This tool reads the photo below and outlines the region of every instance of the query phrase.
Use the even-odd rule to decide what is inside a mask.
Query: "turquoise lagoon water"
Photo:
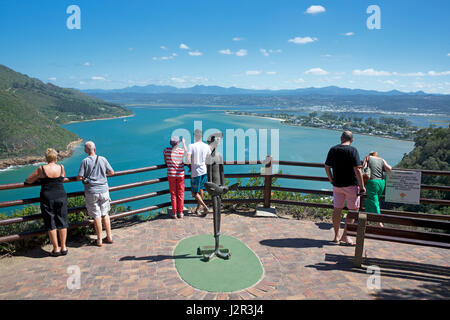
[[[218,129],[225,133],[227,129],[255,129],[257,133],[261,129],[267,129],[269,133],[267,152],[271,151],[270,130],[279,129],[279,156],[281,160],[324,163],[329,147],[339,143],[340,132],[329,130],[287,126],[276,120],[247,116],[228,115],[223,111],[231,108],[203,107],[129,107],[135,112],[135,116],[124,119],[116,119],[74,123],[63,126],[86,140],[91,140],[96,143],[98,154],[107,157],[115,171],[144,167],[163,163],[162,151],[167,145],[173,130],[184,128],[193,135],[195,121],[200,121],[204,132],[209,129]],[[359,150],[361,158],[374,149],[391,164],[396,165],[404,155],[413,149],[413,142],[396,140],[355,134],[354,146]],[[30,165],[0,171],[0,184],[22,182],[37,167]],[[166,171],[163,169],[150,172],[110,178],[108,183],[112,186],[166,176]],[[114,192],[110,193],[112,200],[169,188],[166,182],[147,186]],[[0,201],[38,197],[40,188],[33,187],[24,189],[0,191]],[[62,160],[68,177],[77,175],[80,162],[86,156],[83,151],[83,146],[78,146],[71,158]],[[277,180],[285,186],[314,189],[330,189],[330,184],[322,182],[285,180]],[[285,173],[325,176],[324,170],[319,168],[308,168],[281,166],[280,169]],[[135,209],[162,202],[170,201],[168,194],[154,198],[132,202],[127,205]],[[227,173],[248,172],[253,168],[258,171],[261,166],[225,166]],[[83,190],[81,182],[65,183],[66,192]],[[235,159],[229,159],[224,155],[225,161],[236,160],[237,142],[234,148]],[[246,141],[245,151],[247,159],[250,146]],[[2,212],[10,212],[18,207],[1,209]],[[190,195],[186,194],[187,199],[191,199]],[[191,138],[184,134],[187,140]],[[185,183],[189,187],[189,180]]]

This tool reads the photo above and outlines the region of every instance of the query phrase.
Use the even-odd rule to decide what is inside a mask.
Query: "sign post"
[[[388,202],[400,203],[409,204],[420,204],[421,178],[421,171],[406,171],[394,170],[387,174],[386,179],[386,186],[385,201]]]

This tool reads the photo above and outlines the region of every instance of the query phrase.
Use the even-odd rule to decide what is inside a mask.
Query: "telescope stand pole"
[[[213,206],[214,214],[213,212],[214,226],[215,248],[214,252],[209,255],[205,260],[209,260],[215,256],[216,256],[220,257],[224,259],[228,259],[230,257],[230,253],[224,253],[220,252],[219,248],[220,226],[220,220],[221,200],[220,196],[213,196]]]

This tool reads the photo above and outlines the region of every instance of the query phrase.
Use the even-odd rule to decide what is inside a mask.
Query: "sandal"
[[[182,219],[184,217],[183,213],[179,213],[178,215],[177,213],[177,217],[180,219]]]
[[[348,246],[352,247],[356,246],[356,243],[350,242],[345,242],[343,241],[339,243],[339,245],[344,246]]]
[[[60,252],[62,256],[63,254],[63,256],[67,255],[68,252],[67,248],[66,250],[61,250]]]
[[[109,240],[106,238],[105,237],[102,241],[108,244],[111,244],[115,242],[113,240]]]
[[[55,257],[57,257],[61,255],[61,251],[55,252],[52,250],[50,254],[50,256]]]
[[[90,244],[93,246],[102,247],[102,244],[100,244],[96,241],[98,240],[92,240]]]

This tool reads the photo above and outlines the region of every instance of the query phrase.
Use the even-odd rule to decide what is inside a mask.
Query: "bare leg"
[[[204,190],[201,189],[200,192],[201,197],[203,205],[202,203],[202,206],[205,208],[203,209],[207,211],[209,210],[207,206],[204,202],[203,200],[204,196]]]
[[[347,236],[347,224],[352,224],[354,221],[354,219],[349,219],[348,216],[346,218],[344,230],[342,235],[341,240],[342,241],[349,244],[353,244],[353,240],[352,242]]]
[[[95,219],[94,217],[94,224],[95,230],[97,237],[97,243],[98,245],[102,245],[102,222],[100,217],[96,217]]]
[[[332,218],[334,231],[335,233],[333,242],[334,241],[339,241],[339,233],[341,220],[342,208],[334,208],[333,216]]]
[[[63,229],[59,229],[58,232],[59,237],[61,246],[61,250],[64,251],[67,249],[66,247],[67,229],[65,228]]]
[[[107,239],[108,241],[112,241],[111,226],[110,222],[110,218],[108,214],[106,214],[106,215],[102,217],[103,224],[107,235]]]
[[[53,246],[53,252],[59,252],[58,248],[57,231],[55,230],[49,230],[48,232],[51,243]]]
[[[203,206],[204,208],[208,208],[207,207],[203,200],[203,197],[201,196],[202,192],[200,193],[196,193],[195,192],[194,197],[197,201],[197,212],[200,208],[200,206]]]

